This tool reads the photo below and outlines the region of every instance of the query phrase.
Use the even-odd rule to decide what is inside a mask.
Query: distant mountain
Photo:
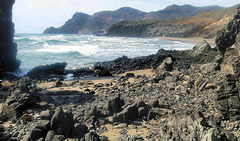
[[[147,13],[128,7],[124,7],[114,11],[104,11],[96,13],[92,16],[86,15],[88,14],[83,15],[83,13],[79,14],[80,13],[75,13],[79,16],[73,16],[73,18],[67,21],[62,27],[58,28],[51,27],[45,30],[43,33],[55,33],[78,34],[76,33],[83,34],[100,34],[105,32],[106,28],[115,23],[125,20],[133,19],[133,18],[141,16]],[[67,32],[70,31],[72,32]]]
[[[200,13],[207,12],[216,9],[221,9],[224,7],[217,6],[213,6],[199,7],[195,7],[191,5],[181,5],[183,6],[175,5],[176,4],[169,6],[162,10],[157,11],[155,12],[151,12],[145,15],[143,16],[145,17],[138,17],[141,19],[168,19],[175,18],[188,17],[196,15]]]
[[[218,30],[219,30],[225,26],[234,16],[237,12],[237,9],[240,5],[240,4],[235,6],[228,8],[212,10],[212,11],[201,13],[197,15],[190,17],[179,18],[169,19],[147,19],[135,21],[123,21],[112,25],[109,29],[106,35],[109,36],[120,36],[143,37],[163,36],[172,37],[197,37],[214,38],[216,35]]]
[[[124,7],[114,11],[104,11],[96,13],[88,19],[88,21],[83,29],[79,31],[79,34],[100,34],[106,31],[109,26],[113,24],[124,20],[128,20],[145,14],[147,13],[128,7]]]
[[[64,25],[58,28],[51,27],[46,29],[43,33],[45,34],[49,33],[54,34],[78,34],[79,30],[83,29],[83,28],[86,24],[90,15],[84,14],[86,13],[82,13],[78,12],[80,13],[75,13],[71,19],[67,21]]]
[[[45,30],[43,33],[48,34],[54,33],[55,34],[101,34],[106,32],[111,25],[125,20],[132,20],[153,19],[167,19],[179,17],[183,17],[192,16],[202,12],[209,11],[215,9],[221,9],[221,7],[217,6],[200,7],[196,7],[189,5],[177,6],[179,5],[171,5],[160,11],[147,13],[139,10],[128,7],[124,7],[114,11],[104,11],[93,14],[95,15],[90,16],[86,14],[82,13],[77,13],[62,26],[58,28],[51,27]]]

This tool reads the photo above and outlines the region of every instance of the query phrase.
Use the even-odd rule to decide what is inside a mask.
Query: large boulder
[[[194,47],[192,52],[191,55],[191,56],[196,57],[200,55],[202,55],[208,53],[211,49],[210,45],[205,41],[205,40],[201,42]]]
[[[41,79],[45,77],[48,77],[50,75],[63,75],[65,72],[65,68],[67,65],[67,63],[65,62],[61,63],[57,63],[49,65],[42,66],[38,66],[29,71],[27,75],[28,76],[31,78],[36,79]]]
[[[104,105],[103,110],[103,114],[108,115],[112,115],[121,111],[122,109],[123,104],[124,106],[124,101],[120,96],[119,94],[118,96],[111,99]]]
[[[99,76],[110,76],[111,74],[109,69],[108,68],[101,65],[95,65],[92,69],[96,75],[97,74]]]
[[[65,137],[69,137],[71,134],[73,130],[74,126],[73,116],[71,112],[70,111],[64,112],[61,107],[60,107],[56,109],[55,113],[52,118],[50,123],[51,129],[53,129],[54,130],[56,134],[60,135],[64,135]]]
[[[14,25],[12,21],[12,7],[15,1],[16,0],[1,0],[0,3],[0,75],[1,73],[0,78],[3,76],[2,73],[7,72],[12,72],[16,71],[19,67],[21,62],[16,59],[17,50],[17,46],[14,42],[13,44],[14,30]]]
[[[161,74],[163,72],[168,71],[172,71],[173,70],[173,66],[175,59],[171,57],[167,57],[162,63],[156,70],[157,73]]]

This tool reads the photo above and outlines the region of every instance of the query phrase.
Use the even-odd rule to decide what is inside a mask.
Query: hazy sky
[[[224,7],[229,7],[240,3],[240,0],[180,0],[16,0],[13,10],[13,19],[15,26],[16,33],[42,33],[44,29],[51,26],[58,27],[62,25],[69,19],[70,19],[75,12],[81,12],[86,13],[91,15],[97,12],[105,10],[115,10],[121,7],[129,6],[146,12],[155,11],[161,10],[170,5],[175,4],[181,5],[186,4],[190,4],[194,6],[201,6],[218,5]]]

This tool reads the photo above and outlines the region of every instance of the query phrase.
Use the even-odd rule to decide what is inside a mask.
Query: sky
[[[13,7],[13,21],[15,24],[15,33],[41,33],[47,28],[52,26],[59,27],[65,23],[69,19],[73,16],[74,13],[78,12],[82,12],[91,15],[95,13],[100,11],[111,10],[116,10],[122,7],[126,7],[126,6],[138,9],[139,10],[147,12],[161,10],[170,5],[174,4],[181,5],[186,4],[190,4],[194,6],[203,6],[218,5],[224,7],[228,7],[233,6],[237,4],[240,4],[240,0],[16,0],[16,1]]]

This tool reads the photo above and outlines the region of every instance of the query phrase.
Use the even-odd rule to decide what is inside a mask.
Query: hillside
[[[58,34],[78,34],[76,33],[83,34],[101,34],[106,32],[111,25],[125,20],[133,20],[154,19],[166,19],[184,17],[192,16],[202,12],[209,11],[215,9],[221,9],[221,7],[217,6],[200,7],[196,7],[189,5],[184,5],[180,6],[176,5],[172,5],[165,8],[165,9],[154,12],[147,13],[139,10],[128,7],[124,7],[114,11],[104,11],[93,14],[95,15],[90,16],[86,14],[82,13],[77,13],[62,26],[58,28],[51,27],[45,30],[43,33],[48,34],[53,34],[51,33]]]
[[[43,33],[51,33],[56,34],[60,33],[65,34],[77,34],[79,30],[81,30],[85,25],[87,21],[90,16],[91,15],[88,15],[84,13],[75,13],[71,19],[67,21],[64,25],[58,28],[51,27],[46,29]]]
[[[67,34],[98,34],[103,33],[106,29],[108,27],[113,24],[124,20],[128,20],[145,14],[147,13],[128,7],[124,7],[114,11],[104,11],[93,14],[95,15],[90,16],[86,14],[81,13],[77,13],[62,26],[58,28],[51,27],[47,29],[42,33],[49,34],[50,32],[50,34],[54,33],[54,34],[58,33]],[[79,16],[74,16],[77,14]],[[70,30],[72,32],[67,32]]]
[[[154,12],[149,12],[151,13],[146,14],[142,17],[138,17],[139,21],[141,18],[142,20],[147,19],[167,19],[176,18],[187,17],[194,16],[200,13],[207,12],[216,9],[222,9],[222,7],[216,6],[197,7],[195,7],[191,5],[181,5],[183,6],[175,5],[176,4],[166,7],[165,9]]]
[[[207,12],[201,13],[195,16],[189,17],[170,19],[149,19],[134,21],[123,21],[119,23],[112,25],[108,31],[107,36],[123,36],[146,37],[160,36],[175,37],[196,37],[214,38],[216,35],[217,31],[226,25],[234,16],[237,11],[237,9],[240,5],[237,5],[232,7],[223,9],[218,9]]]

